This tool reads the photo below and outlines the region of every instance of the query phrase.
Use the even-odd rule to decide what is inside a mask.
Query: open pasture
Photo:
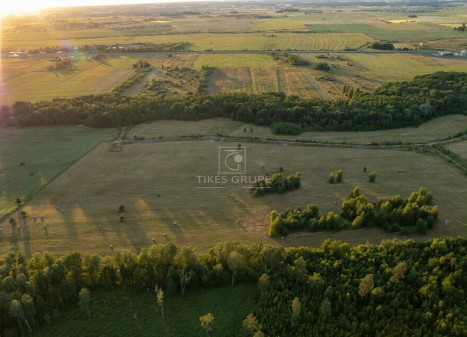
[[[74,97],[80,95],[100,94],[110,91],[133,73],[132,64],[142,57],[135,55],[133,56],[119,56],[105,57],[98,60],[84,58],[73,63],[72,69],[59,71],[50,71],[46,69],[54,64],[47,59],[0,59],[2,72],[2,76],[0,84],[0,103],[5,104],[11,104],[19,100],[30,101],[49,100],[59,97]]]
[[[93,129],[82,127],[37,127],[33,128],[0,128],[0,219],[15,209],[16,198],[29,199],[48,184],[58,175],[68,168],[71,164],[89,151],[112,133],[114,129]]]
[[[272,241],[267,236],[268,217],[271,210],[315,203],[322,212],[337,211],[342,201],[357,184],[372,201],[384,195],[400,194],[405,197],[412,191],[424,185],[433,193],[440,210],[440,224],[423,238],[444,235],[466,235],[466,208],[458,206],[466,204],[465,186],[467,178],[440,158],[400,151],[342,148],[290,146],[267,144],[244,144],[247,150],[247,175],[256,176],[278,171],[279,166],[284,166],[286,174],[302,172],[302,186],[299,190],[282,195],[270,195],[258,198],[252,197],[246,187],[250,184],[239,184],[229,180],[221,185],[203,180],[200,176],[216,176],[218,172],[218,147],[237,144],[206,141],[183,141],[124,145],[121,152],[109,152],[107,143],[103,143],[57,178],[31,200],[24,208],[30,216],[43,214],[47,229],[32,223],[31,217],[27,219],[16,245],[28,254],[38,251],[49,250],[58,253],[74,250],[110,253],[109,244],[118,249],[129,249],[137,251],[143,246],[172,240],[178,245],[190,245],[204,249],[219,241],[238,240],[245,242]],[[296,233],[278,242],[288,245],[319,245],[326,238],[341,239],[353,243],[375,242],[395,236],[378,229],[366,230],[348,230],[335,233]],[[332,185],[327,184],[328,173],[337,169],[344,170],[344,183]],[[1,251],[9,250],[11,243],[11,226],[3,222],[4,238],[0,240]],[[363,166],[378,173],[377,183],[368,183],[368,174],[362,171]],[[126,211],[119,214],[118,206],[124,204]],[[123,213],[125,222],[118,220]]]

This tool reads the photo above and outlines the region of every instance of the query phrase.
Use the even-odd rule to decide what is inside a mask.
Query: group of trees
[[[334,172],[331,172],[328,179],[329,184],[330,183],[338,183],[342,182],[343,175],[343,171],[342,170],[338,170]]]
[[[250,191],[254,196],[258,196],[267,193],[277,193],[282,194],[286,192],[300,187],[301,181],[300,173],[298,172],[285,178],[283,172],[273,174],[270,178],[263,180],[258,180],[251,184]]]
[[[269,236],[273,237],[287,234],[294,231],[306,229],[313,232],[323,230],[340,230],[344,228],[379,227],[391,232],[402,231],[402,235],[407,235],[409,227],[424,235],[427,230],[433,228],[438,216],[438,205],[431,206],[433,198],[431,193],[425,188],[421,188],[417,191],[412,193],[406,200],[397,195],[387,198],[382,198],[376,203],[371,203],[360,191],[359,187],[355,187],[346,200],[342,204],[339,216],[331,211],[327,215],[321,214],[315,205],[308,204],[304,210],[299,207],[294,209],[288,208],[283,212],[272,211],[270,215]]]
[[[393,44],[391,43],[378,42],[374,42],[370,44],[369,48],[373,49],[384,50],[394,50],[395,48]]]
[[[134,69],[143,68],[147,68],[151,67],[150,63],[147,61],[139,60],[139,61],[134,63],[133,66]]]
[[[62,59],[58,58],[59,59],[55,59],[49,60],[54,64],[47,67],[47,71],[60,71],[73,69],[73,65],[71,61],[71,60]]]
[[[314,70],[318,70],[329,71],[330,69],[330,68],[327,62],[318,62],[316,63],[315,63],[313,68]]]
[[[465,320],[467,275],[463,272],[467,267],[466,252],[467,242],[466,238],[448,239],[443,238],[424,242],[405,241],[386,241],[377,246],[369,244],[353,247],[338,241],[325,241],[319,249],[282,247],[262,244],[248,245],[230,242],[216,245],[202,254],[189,247],[178,248],[172,243],[145,248],[138,254],[116,251],[111,256],[85,255],[75,252],[59,258],[49,253],[37,253],[28,259],[22,252],[10,252],[0,256],[0,333],[4,336],[20,336],[36,331],[42,324],[50,323],[67,304],[78,305],[89,314],[90,293],[96,289],[133,289],[145,292],[154,289],[162,315],[165,298],[185,289],[192,291],[197,288],[232,284],[234,276],[236,282],[257,282],[259,306],[243,321],[243,326],[248,335],[269,336],[358,335],[367,336],[379,334],[387,336],[411,335],[461,336],[467,327]]]
[[[196,89],[198,94],[202,94],[207,95],[208,93],[208,86],[210,77],[214,71],[215,69],[214,67],[204,66],[203,65],[201,74],[198,82],[197,89]]]
[[[420,76],[409,82],[388,83],[370,93],[360,92],[345,100],[303,99],[296,96],[287,96],[282,93],[267,93],[255,95],[243,93],[226,93],[211,95],[202,94],[173,97],[162,94],[157,96],[142,94],[132,98],[120,96],[117,92],[100,95],[93,95],[39,102],[16,102],[12,107],[4,106],[0,109],[0,125],[11,126],[82,124],[93,127],[111,127],[129,125],[164,119],[197,120],[214,117],[227,117],[260,125],[272,126],[274,133],[296,133],[314,130],[371,130],[413,126],[444,114],[465,113],[467,106],[467,73],[439,72],[435,74]]]

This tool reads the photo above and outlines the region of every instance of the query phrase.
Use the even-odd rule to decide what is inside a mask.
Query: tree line
[[[407,235],[410,229],[424,235],[428,229],[432,229],[436,222],[438,215],[438,205],[432,205],[433,195],[425,188],[421,188],[417,191],[411,193],[407,199],[402,199],[399,194],[388,198],[382,198],[376,203],[371,203],[360,191],[359,187],[355,187],[350,193],[348,199],[343,201],[339,215],[331,211],[327,215],[320,213],[317,206],[309,204],[303,210],[299,207],[294,209],[288,208],[280,214],[277,210],[271,211],[269,225],[269,236],[286,235],[291,232],[306,229],[310,231],[332,230],[336,231],[346,228],[379,227],[390,232],[397,232],[401,231],[403,235]]]
[[[378,245],[367,244],[353,247],[339,241],[325,241],[320,248],[288,248],[260,243],[251,245],[232,242],[217,244],[207,251],[201,253],[190,247],[178,248],[171,242],[145,248],[138,254],[115,250],[111,256],[73,252],[60,257],[47,253],[36,253],[29,259],[21,252],[12,251],[0,256],[0,333],[6,337],[32,334],[44,324],[50,324],[67,305],[79,305],[86,308],[89,301],[89,290],[102,289],[109,291],[121,288],[138,290],[146,293],[155,289],[159,299],[159,289],[168,297],[202,287],[233,286],[238,282],[257,282],[259,306],[244,320],[243,326],[253,335],[260,326],[265,336],[312,336],[316,335],[365,336],[380,334],[386,336],[461,336],[467,327],[465,323],[467,274],[463,272],[467,267],[466,252],[467,238],[451,239],[439,238],[424,242],[404,241],[385,241]]]
[[[297,134],[304,131],[321,130],[373,130],[415,126],[441,115],[459,113],[464,115],[467,108],[467,73],[453,72],[439,72],[433,74],[415,77],[412,81],[389,83],[369,92],[352,91],[352,96],[346,99],[326,100],[317,98],[309,99],[302,99],[296,96],[287,96],[283,93],[248,94],[244,93],[224,93],[212,95],[201,94],[171,97],[159,92],[155,94],[145,93],[132,98],[122,96],[117,92],[68,98],[64,98],[32,103],[20,101],[11,106],[3,106],[0,110],[0,126],[61,125],[82,124],[92,127],[106,127],[129,126],[140,123],[165,119],[198,120],[214,117],[229,117],[233,119],[258,125],[270,126],[276,134]]]

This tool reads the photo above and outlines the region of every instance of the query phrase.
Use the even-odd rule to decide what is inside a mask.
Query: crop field
[[[171,33],[195,33],[199,32],[203,33],[216,32],[223,32],[236,33],[245,32],[255,25],[258,19],[250,16],[238,16],[231,18],[215,16],[213,17],[207,17],[201,18],[197,16],[187,16],[179,18],[167,18],[167,22],[171,27]]]
[[[360,33],[275,33],[277,34],[267,35],[267,39],[261,49],[270,50],[343,50],[347,48],[358,49],[373,39],[364,34]]]
[[[208,93],[213,94],[223,92],[252,92],[252,79],[250,69],[249,67],[238,67],[234,68],[228,67],[230,68],[217,68],[211,76],[209,81],[208,88]]]
[[[288,89],[287,94],[290,95],[295,95],[306,98],[319,97],[319,94],[314,90],[312,85],[310,82],[297,67],[284,67],[286,85]]]
[[[260,67],[275,66],[274,62],[270,56],[265,54],[202,54],[197,56],[193,63],[193,68],[202,68],[202,66],[221,67],[223,68],[228,67]]]
[[[1,129],[0,136],[0,219],[15,209],[15,198],[28,199],[53,180],[59,174],[75,161],[115,131],[111,129],[93,129],[82,127],[42,127],[38,128],[9,128]]]
[[[358,185],[371,200],[384,195],[400,194],[404,196],[424,185],[433,193],[440,210],[440,224],[425,237],[444,235],[466,235],[466,210],[458,205],[466,204],[465,185],[467,178],[440,158],[402,151],[317,147],[290,146],[246,143],[248,175],[255,176],[277,171],[279,166],[284,166],[286,174],[302,172],[302,186],[299,190],[282,195],[274,195],[255,198],[247,191],[248,184],[238,184],[230,181],[222,185],[209,183],[199,176],[215,176],[218,172],[218,147],[233,144],[208,141],[182,141],[124,145],[121,152],[110,152],[108,144],[103,143],[78,162],[73,165],[34,197],[23,209],[29,214],[16,246],[29,254],[38,251],[49,250],[60,254],[70,250],[93,251],[108,254],[111,243],[116,249],[130,249],[135,251],[154,242],[174,241],[178,245],[191,245],[203,249],[218,241],[239,240],[244,242],[271,241],[267,236],[268,216],[271,210],[314,203],[324,212],[337,211],[342,201],[353,187]],[[351,230],[334,233],[296,233],[279,242],[287,245],[318,245],[327,237],[346,240],[351,243],[376,242],[394,236],[378,229],[366,230]],[[3,222],[3,237],[0,241],[1,252],[9,249],[12,243],[11,226]],[[333,185],[326,183],[329,172],[337,169],[344,169],[344,183]],[[378,173],[377,184],[368,183],[368,174],[361,171],[363,166]],[[34,224],[30,218],[43,214],[46,229]],[[125,205],[125,222],[119,221],[118,205]]]
[[[250,67],[250,71],[252,79],[253,89],[255,93],[274,92],[278,91],[278,87],[277,70],[273,67]]]
[[[104,93],[110,91],[133,73],[132,64],[140,59],[148,61],[156,69],[151,72],[137,85],[129,90],[125,94],[133,96],[140,92],[143,86],[154,79],[168,79],[165,71],[168,67],[193,68],[198,69],[205,65],[219,67],[212,76],[210,82],[209,93],[244,91],[251,92],[280,91],[305,97],[342,98],[342,89],[345,84],[369,90],[389,81],[409,80],[418,75],[441,71],[464,71],[467,66],[467,57],[435,57],[430,55],[396,54],[377,53],[373,54],[326,54],[326,59],[317,59],[317,55],[301,54],[301,57],[312,62],[325,61],[332,65],[331,72],[315,71],[309,67],[277,66],[268,54],[206,54],[198,55],[194,54],[110,56],[106,56],[98,60],[85,58],[74,62],[71,70],[55,71],[46,70],[53,63],[44,59],[1,59],[3,72],[0,88],[0,101],[4,104],[11,104],[20,99],[34,101],[51,99],[55,97],[71,97],[79,95]],[[182,94],[195,89],[195,83],[178,83],[180,79],[173,79],[174,86],[170,90]],[[46,91],[42,90],[43,86],[51,89]]]
[[[191,291],[187,290],[184,296],[179,295],[164,297],[164,319],[162,319],[154,291],[148,293],[142,292],[129,292],[122,290],[110,292],[97,291],[92,293],[92,299],[90,309],[93,323],[98,320],[99,324],[91,324],[85,313],[77,307],[67,311],[51,325],[42,327],[36,336],[74,336],[78,337],[97,336],[146,336],[173,337],[178,336],[197,337],[205,334],[200,325],[199,317],[211,312],[214,316],[213,331],[214,336],[237,337],[243,336],[243,332],[240,328],[246,316],[254,310],[258,294],[257,286],[249,284],[238,284],[232,286]]]
[[[133,73],[132,64],[141,57],[135,56],[116,56],[104,58],[100,60],[84,59],[73,63],[73,69],[60,71],[48,71],[47,67],[54,65],[47,59],[1,59],[3,72],[0,84],[0,103],[5,104],[11,104],[18,100],[34,101],[47,100],[57,97],[74,97],[80,95],[104,93],[110,91],[117,85]]]
[[[238,50],[322,50],[329,49],[338,50],[348,48],[359,48],[372,39],[366,35],[359,33],[281,33],[267,34],[256,32],[250,33],[238,33],[234,34],[218,33],[202,33],[151,35],[130,35],[110,37],[97,37],[93,38],[67,39],[67,45],[101,45],[99,44],[111,45],[117,43],[165,43],[188,42],[190,43],[189,49],[194,51],[217,50],[221,51]],[[61,45],[61,40],[47,40],[46,38],[38,39],[32,36],[27,38],[28,34],[37,34],[35,33],[27,33],[25,37],[19,38],[7,38],[2,41],[2,48],[9,49],[32,49],[49,46],[54,46]]]
[[[304,24],[299,21],[296,21],[288,19],[269,19],[267,20],[263,20],[259,21],[256,25],[249,29],[250,32],[265,31],[274,31],[295,30],[305,30],[306,28]]]

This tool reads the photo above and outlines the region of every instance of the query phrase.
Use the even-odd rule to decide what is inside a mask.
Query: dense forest
[[[346,88],[347,100],[302,99],[296,96],[287,96],[283,93],[269,93],[254,95],[242,93],[220,94],[211,95],[199,94],[176,97],[170,97],[163,94],[141,94],[133,98],[121,96],[118,92],[39,102],[17,102],[11,106],[3,106],[0,110],[0,126],[62,125],[81,124],[93,127],[115,127],[165,119],[198,120],[214,117],[229,117],[235,120],[261,125],[270,126],[276,134],[297,134],[304,131],[315,130],[373,130],[415,126],[438,116],[458,113],[465,114],[467,110],[467,73],[451,72],[439,72],[433,74],[415,77],[412,81],[391,83],[382,86],[371,92],[363,92],[358,89]]]
[[[386,240],[379,245],[367,244],[353,247],[339,241],[325,241],[319,249],[307,248],[289,248],[262,244],[220,243],[202,254],[189,247],[178,248],[171,242],[146,248],[137,254],[115,250],[110,256],[86,255],[75,252],[59,258],[49,253],[36,253],[29,259],[21,252],[10,252],[0,257],[0,334],[6,337],[32,334],[44,324],[53,324],[54,317],[69,304],[77,306],[81,295],[100,289],[111,291],[118,288],[135,289],[156,297],[153,290],[156,285],[168,296],[202,287],[235,286],[237,282],[258,283],[258,304],[244,324],[251,337],[259,329],[267,336],[465,336],[467,329],[467,302],[465,296],[467,284],[467,239],[438,238],[425,242]]]

